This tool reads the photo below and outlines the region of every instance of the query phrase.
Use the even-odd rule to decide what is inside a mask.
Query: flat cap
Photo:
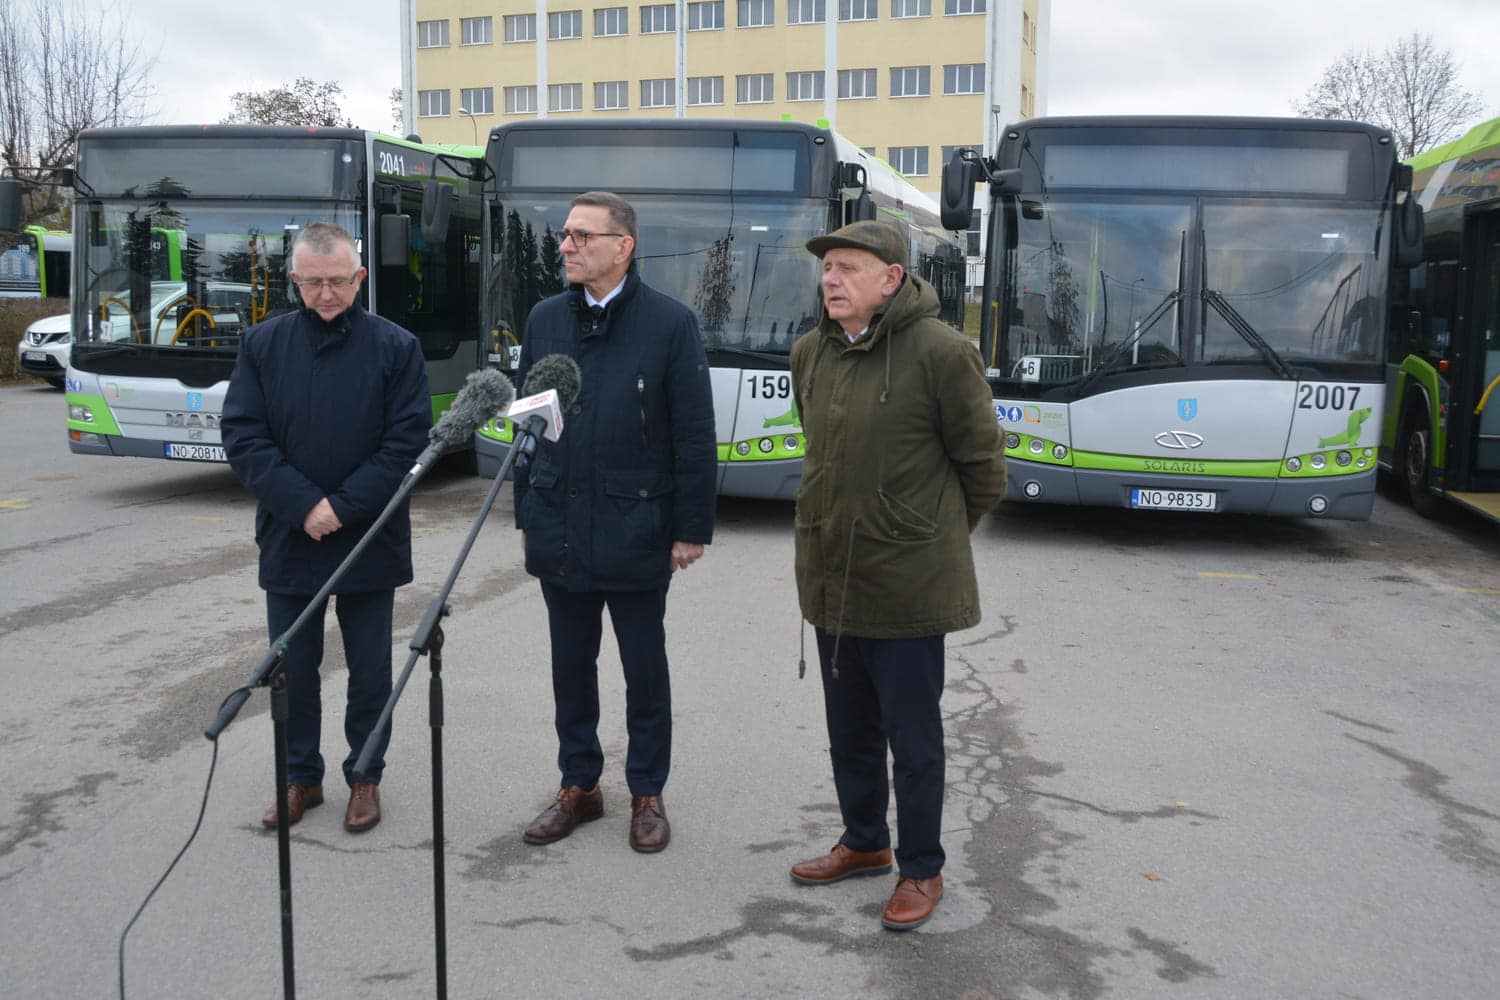
[[[905,266],[908,259],[906,241],[902,234],[893,226],[874,220],[863,220],[846,225],[831,233],[813,238],[806,243],[806,248],[821,259],[831,249],[844,248],[864,250],[873,254],[886,264],[899,264]]]

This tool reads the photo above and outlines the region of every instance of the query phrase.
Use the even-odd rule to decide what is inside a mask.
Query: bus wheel
[[[1400,466],[1401,478],[1413,509],[1423,516],[1430,517],[1436,512],[1436,499],[1431,488],[1432,434],[1429,421],[1420,408],[1412,407],[1404,421],[1400,447]]]

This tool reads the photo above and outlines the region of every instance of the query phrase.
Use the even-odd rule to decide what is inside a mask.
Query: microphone
[[[484,368],[470,373],[450,407],[429,431],[430,445],[417,459],[402,484],[416,481],[448,450],[471,445],[474,434],[481,425],[510,405],[516,394],[509,380],[495,369]]]
[[[529,458],[534,452],[537,439],[557,440],[563,429],[563,413],[573,405],[581,389],[581,373],[578,365],[572,357],[562,354],[551,354],[539,359],[532,367],[523,388],[525,396],[512,404],[505,416],[517,424],[518,434],[515,446],[520,449],[521,457]]]

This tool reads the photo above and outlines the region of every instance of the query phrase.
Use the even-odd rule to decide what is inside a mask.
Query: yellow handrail
[[[108,307],[110,303],[115,303],[123,309],[131,322],[132,335],[137,343],[142,343],[139,327],[134,315],[130,310],[129,304],[113,296],[109,296],[102,301],[99,308],[101,321],[109,322]]]
[[[195,307],[187,313],[179,324],[169,344],[175,345],[189,323],[197,316],[207,317],[211,328],[216,328],[216,322],[212,314],[204,309]],[[196,331],[194,337],[195,341],[201,339]]]
[[[1474,410],[1474,414],[1477,416],[1481,414],[1490,396],[1500,384],[1500,376],[1497,376],[1488,386],[1482,395]]]
[[[160,330],[163,321],[168,317],[170,309],[174,306],[185,304],[195,308],[199,305],[191,296],[184,296],[179,300],[175,300],[171,305],[163,307],[158,319],[153,329],[152,343],[158,342]],[[173,339],[170,343],[175,343],[175,335]]]

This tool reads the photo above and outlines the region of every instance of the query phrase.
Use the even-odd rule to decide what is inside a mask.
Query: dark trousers
[[[365,775],[355,775],[352,769],[392,690],[392,635],[394,590],[336,595],[336,608],[348,669],[347,700],[344,731],[350,750],[342,766],[346,783],[381,780],[391,727],[386,726]],[[321,718],[320,666],[323,658],[325,602],[289,643],[283,660],[289,698],[288,741],[288,781],[311,785],[321,784],[325,765],[320,750]],[[266,592],[268,629],[272,643],[291,625],[309,603],[311,595],[290,595]]]
[[[667,780],[670,764],[672,722],[668,662],[665,649],[664,619],[667,588],[642,591],[575,592],[543,582],[542,589],[548,609],[556,728],[559,744],[558,762],[562,785],[594,789],[603,770],[603,754],[597,733],[600,712],[597,670],[604,607],[608,608],[620,654],[626,686],[626,717],[628,738],[626,777],[632,796],[659,795]]]
[[[946,859],[940,841],[945,772],[942,720],[939,703],[944,684],[943,636],[891,639],[844,637],[838,640],[838,677],[832,676],[835,637],[816,629],[835,786],[845,830],[840,841],[852,850],[873,851],[889,847],[887,747],[892,758],[898,834],[895,856],[901,876],[927,879],[940,872]]]

